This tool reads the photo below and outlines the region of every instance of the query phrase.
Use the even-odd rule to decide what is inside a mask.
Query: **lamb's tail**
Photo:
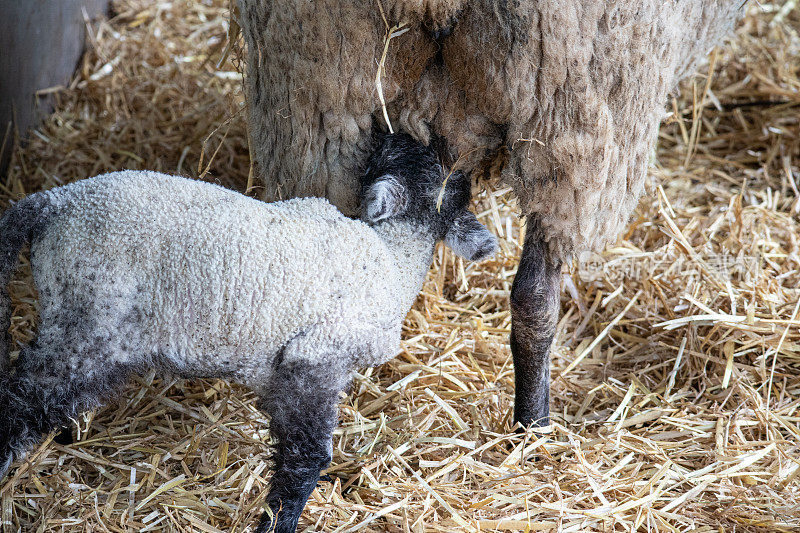
[[[5,212],[0,220],[0,371],[8,365],[11,343],[11,339],[9,330],[11,317],[11,301],[7,288],[16,268],[20,249],[31,240],[34,229],[41,220],[42,210],[45,199],[42,194],[34,194],[14,204]]]

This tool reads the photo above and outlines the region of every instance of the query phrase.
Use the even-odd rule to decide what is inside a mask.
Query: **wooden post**
[[[30,127],[35,126],[43,116],[51,112],[51,98],[36,96],[37,91],[68,83],[77,65],[83,50],[85,35],[84,9],[89,17],[94,17],[108,10],[109,0],[0,0],[0,96],[0,177],[4,176],[10,155],[14,128],[24,137]]]

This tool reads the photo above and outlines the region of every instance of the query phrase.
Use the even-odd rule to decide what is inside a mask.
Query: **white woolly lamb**
[[[338,396],[357,367],[380,364],[398,353],[402,322],[420,289],[437,241],[443,239],[471,260],[494,252],[495,240],[468,210],[469,181],[458,172],[449,178],[440,210],[435,205],[445,177],[433,151],[405,136],[386,136],[371,158],[364,182],[364,221],[348,219],[325,200],[312,198],[267,204],[211,184],[150,172],[117,172],[29,196],[11,207],[0,221],[0,309],[4,333],[0,347],[0,361],[7,360],[9,300],[5,290],[24,242],[31,241],[31,266],[40,297],[41,323],[36,341],[23,348],[14,369],[0,374],[0,479],[11,463],[50,431],[97,404],[132,374],[153,367],[189,377],[223,377],[251,386],[260,397],[262,408],[271,416],[270,433],[278,440],[269,506],[258,531],[293,532],[306,501],[330,457]]]

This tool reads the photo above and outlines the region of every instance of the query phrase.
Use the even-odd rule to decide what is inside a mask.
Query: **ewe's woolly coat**
[[[151,172],[125,171],[80,181],[23,199],[15,210],[37,220],[31,243],[31,263],[40,298],[42,316],[37,346],[58,354],[69,375],[93,376],[97,370],[154,366],[171,369],[183,375],[227,377],[260,389],[277,363],[298,360],[311,364],[333,365],[344,370],[381,363],[398,353],[402,320],[415,297],[431,259],[432,243],[423,250],[389,248],[374,229],[359,221],[346,218],[324,199],[297,199],[269,205],[215,185]],[[380,231],[392,233],[391,224]]]
[[[530,215],[554,254],[563,257],[580,250],[599,248],[619,234],[639,198],[668,92],[731,28],[741,11],[743,0],[519,0],[380,0],[390,26],[404,21],[410,30],[390,42],[383,85],[393,124],[427,142],[433,132],[445,138],[452,159],[460,157],[469,171],[504,147],[510,152],[502,175],[522,201],[523,213]],[[350,215],[357,207],[357,168],[365,157],[372,128],[380,115],[375,78],[387,31],[377,2],[354,0],[286,1],[238,0],[248,49],[247,87],[253,148],[267,186],[266,199],[313,195],[325,196]]]

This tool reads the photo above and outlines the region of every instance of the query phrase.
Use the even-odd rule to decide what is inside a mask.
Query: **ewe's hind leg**
[[[282,363],[277,369],[270,380],[269,389],[262,393],[260,406],[270,417],[270,433],[277,441],[273,457],[275,468],[267,501],[271,513],[265,512],[256,533],[294,533],[300,516],[308,498],[316,486],[320,472],[330,463],[332,451],[332,434],[337,422],[337,407],[340,391],[345,388],[350,374],[328,365],[314,365],[302,362]]]
[[[521,259],[512,287],[511,295],[512,327],[510,342],[515,370],[515,405],[514,420],[526,427],[533,425],[542,427],[549,423],[550,349],[555,332],[559,311],[560,262],[550,259],[536,232],[529,228],[526,236]]]
[[[23,349],[14,372],[0,376],[0,480],[4,477],[13,460],[20,458],[41,441],[44,435],[58,428],[69,424],[71,418],[75,418],[83,412],[99,405],[101,398],[123,383],[128,374],[120,368],[105,367],[90,374],[72,371],[66,363],[71,356],[59,350],[35,346],[30,346]]]

